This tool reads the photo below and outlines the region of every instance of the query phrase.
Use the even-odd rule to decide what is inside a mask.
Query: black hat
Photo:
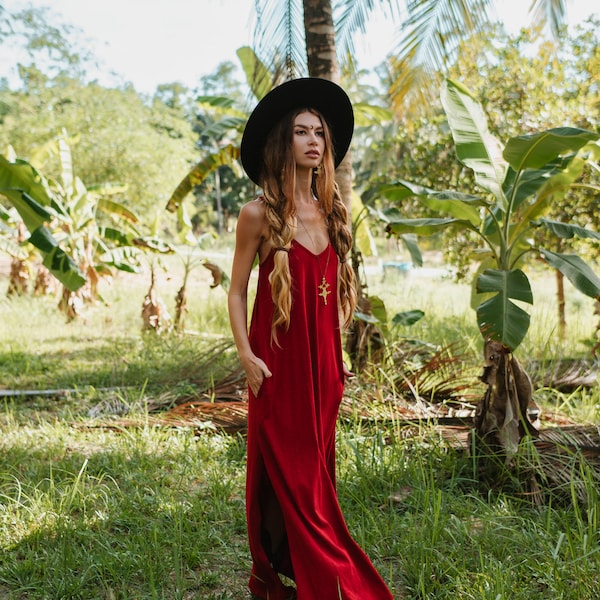
[[[334,82],[319,78],[310,77],[291,80],[275,88],[263,97],[250,116],[246,125],[241,142],[240,157],[244,169],[252,181],[259,185],[263,158],[263,151],[267,136],[275,124],[291,110],[304,107],[316,109],[324,118],[331,132],[332,137],[335,166],[339,165],[346,153],[351,141],[354,125],[354,119],[352,105],[345,91]]]

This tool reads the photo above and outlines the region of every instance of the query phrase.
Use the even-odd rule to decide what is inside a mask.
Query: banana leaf
[[[504,204],[502,187],[507,167],[506,161],[502,157],[502,148],[500,143],[489,131],[486,116],[481,106],[468,90],[463,85],[448,79],[442,87],[441,94],[441,101],[446,113],[456,147],[457,156],[461,163],[473,170],[477,184],[482,188],[492,193],[496,199]]]
[[[176,212],[181,204],[184,198],[190,193],[194,186],[201,184],[207,177],[211,173],[220,166],[228,165],[234,169],[235,163],[239,156],[239,147],[229,144],[221,149],[217,152],[209,155],[203,160],[195,165],[192,169],[181,181],[167,202],[166,209],[170,212]]]
[[[476,287],[478,293],[493,293],[493,296],[478,306],[476,310],[478,325],[483,338],[490,338],[501,342],[514,351],[521,343],[525,337],[529,328],[530,318],[528,313],[516,304],[512,300],[533,304],[533,296],[528,278],[520,269],[505,271],[493,269],[487,269],[478,276]]]
[[[87,280],[75,262],[60,248],[58,243],[46,225],[56,214],[54,207],[59,206],[48,191],[43,179],[29,163],[22,161],[11,162],[0,155],[0,194],[4,195],[16,209],[31,235],[28,240],[41,254],[43,263],[56,278],[70,291],[77,291]]]
[[[555,253],[545,249],[539,249],[540,253],[551,266],[563,273],[576,289],[588,296],[594,298],[600,297],[600,279],[594,272],[579,256],[575,255]]]
[[[548,164],[552,163],[562,156],[573,155],[590,142],[600,139],[600,134],[578,128],[562,127],[551,129],[538,133],[513,137],[507,142],[502,156],[516,172],[528,169],[544,169]]]
[[[555,235],[563,239],[571,239],[574,237],[600,240],[600,233],[594,231],[578,225],[542,218],[537,222],[532,224],[537,225],[544,226]]]

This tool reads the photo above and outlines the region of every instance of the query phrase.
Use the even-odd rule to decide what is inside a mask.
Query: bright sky
[[[211,74],[220,62],[229,61],[239,64],[235,52],[240,46],[251,45],[254,20],[254,0],[0,0],[6,9],[12,10],[31,5],[35,7],[48,6],[66,23],[82,30],[95,54],[103,65],[96,78],[106,86],[131,80],[138,91],[152,94],[158,84],[179,81],[193,88],[201,76]],[[366,37],[355,40],[358,66],[369,69],[381,63],[392,47],[395,38],[389,20],[377,15],[369,24]],[[528,23],[527,12],[532,0],[498,0],[496,4],[501,17],[513,33]],[[598,0],[568,0],[569,23],[576,23],[595,11],[590,7]],[[0,56],[0,77],[14,75],[14,60]],[[111,76],[111,72],[119,74],[118,78]]]

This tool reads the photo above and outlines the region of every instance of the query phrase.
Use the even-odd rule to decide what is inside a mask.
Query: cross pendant
[[[318,296],[322,297],[325,305],[327,305],[327,296],[331,293],[329,290],[329,284],[325,279],[323,276],[321,284],[317,288],[321,290]]]

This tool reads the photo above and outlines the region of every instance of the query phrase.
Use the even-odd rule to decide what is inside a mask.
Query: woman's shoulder
[[[261,196],[250,201],[243,205],[240,212],[240,216],[244,215],[246,218],[253,219],[264,219],[266,209],[264,200]]]
[[[254,236],[263,237],[266,227],[265,206],[260,197],[244,204],[240,211],[238,219],[238,227]]]

